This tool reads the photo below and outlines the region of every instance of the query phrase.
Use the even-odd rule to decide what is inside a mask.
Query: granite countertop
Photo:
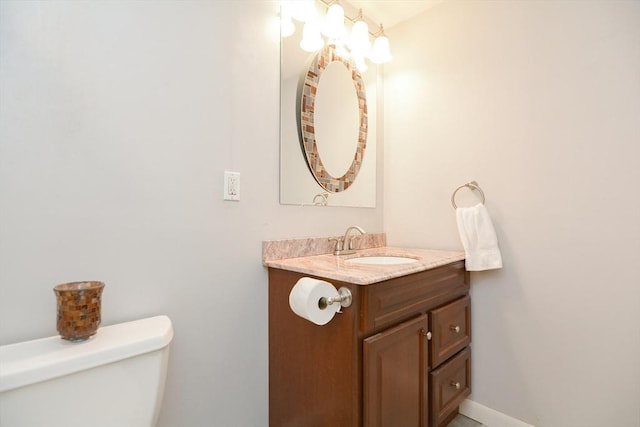
[[[332,254],[325,254],[279,259],[264,259],[264,266],[282,269],[320,277],[362,285],[367,285],[394,278],[431,269],[465,259],[464,252],[392,247],[384,246],[357,250],[355,254],[336,256]],[[346,260],[365,256],[399,256],[417,259],[418,262],[392,265],[372,264],[365,265],[345,262]]]

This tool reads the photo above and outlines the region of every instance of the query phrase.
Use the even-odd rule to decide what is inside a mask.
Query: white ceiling
[[[345,0],[357,9],[362,9],[364,15],[373,21],[378,24],[383,23],[385,30],[407,19],[419,14],[445,0]]]

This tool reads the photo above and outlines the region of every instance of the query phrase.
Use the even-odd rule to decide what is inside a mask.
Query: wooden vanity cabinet
[[[309,275],[273,268],[269,269],[269,416],[271,427],[329,427],[442,427],[456,415],[458,406],[470,392],[470,318],[469,275],[461,261],[429,270],[368,285],[359,285],[318,277],[331,283],[337,288],[345,286],[352,290],[353,304],[336,315],[327,325],[319,326],[295,315],[288,306],[288,294],[299,279]]]

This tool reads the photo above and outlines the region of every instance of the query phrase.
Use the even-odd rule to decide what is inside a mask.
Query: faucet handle
[[[334,250],[334,254],[338,254],[342,251],[344,250],[344,239],[343,237],[339,237],[337,238],[331,238],[327,239],[330,241],[334,241],[336,242]]]
[[[358,237],[359,236],[350,236],[348,240],[348,244],[346,245],[345,249],[354,250],[354,239]]]

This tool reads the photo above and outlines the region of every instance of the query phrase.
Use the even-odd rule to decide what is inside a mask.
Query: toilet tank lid
[[[73,343],[56,336],[8,345],[0,346],[0,392],[55,378],[161,349],[169,345],[173,336],[172,322],[166,315],[153,317],[99,328],[98,333],[85,342]]]

